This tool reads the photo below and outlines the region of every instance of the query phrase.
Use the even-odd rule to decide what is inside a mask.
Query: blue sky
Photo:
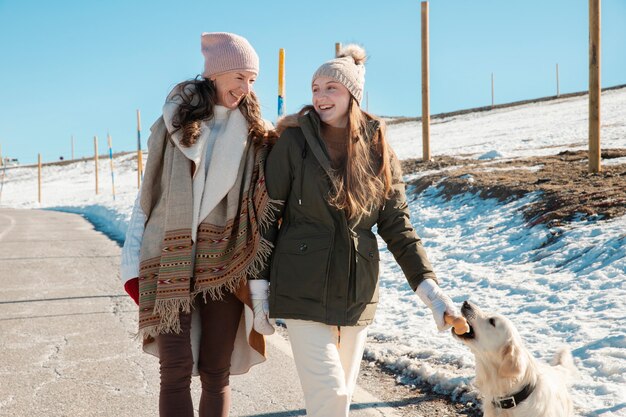
[[[114,152],[136,148],[136,109],[141,109],[144,148],[150,125],[159,116],[164,98],[174,84],[201,73],[200,33],[207,31],[231,31],[247,37],[260,55],[261,67],[256,87],[266,119],[276,120],[278,49],[286,49],[286,105],[289,113],[310,102],[310,76],[320,64],[333,57],[335,42],[359,42],[369,53],[365,89],[369,98],[369,110],[378,115],[420,116],[420,1],[395,0],[386,2],[360,0],[303,2],[289,1],[120,1],[58,1],[0,0],[0,34],[2,53],[0,68],[0,142],[4,156],[18,157],[22,163],[34,162],[41,151],[44,162],[70,157],[70,137],[74,134],[76,158],[93,153],[93,136],[97,134],[101,151],[106,148],[106,131],[112,135]],[[588,0],[435,0],[430,2],[431,113],[436,113],[491,104],[491,72],[495,73],[495,101],[501,103],[556,94],[555,65],[559,62],[561,94],[588,89]],[[602,0],[602,86],[626,84],[626,2],[622,0]]]

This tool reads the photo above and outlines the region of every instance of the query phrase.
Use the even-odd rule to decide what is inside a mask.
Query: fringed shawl
[[[193,207],[192,182],[193,164],[173,142],[162,117],[152,126],[149,144],[149,154],[141,191],[141,206],[147,217],[141,248],[139,286],[140,297],[139,314],[139,333],[148,339],[165,332],[180,332],[179,311],[190,312],[193,298],[199,294],[219,300],[225,291],[237,292],[248,278],[256,276],[266,263],[271,251],[271,244],[261,237],[261,228],[267,226],[273,214],[270,206],[276,203],[269,199],[265,185],[264,166],[269,149],[267,145],[253,143],[249,140],[243,152],[236,181],[227,194],[198,226],[195,253],[193,257],[192,225]]]

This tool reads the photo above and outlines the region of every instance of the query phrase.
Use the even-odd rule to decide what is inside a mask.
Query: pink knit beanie
[[[345,86],[360,105],[362,99],[365,80],[365,62],[367,57],[364,49],[358,45],[354,44],[350,44],[343,47],[336,58],[321,65],[313,75],[312,82],[317,78],[321,76],[329,77]]]
[[[244,38],[235,34],[223,32],[216,32],[212,33],[202,33],[201,40],[202,53],[205,59],[203,77],[207,78],[224,73],[238,70],[243,71],[249,71],[258,74],[259,68],[259,59],[257,54],[248,41]]]

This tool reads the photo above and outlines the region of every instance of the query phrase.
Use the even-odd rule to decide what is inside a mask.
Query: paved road
[[[159,378],[157,359],[141,352],[138,341],[132,339],[136,328],[136,306],[122,290],[118,277],[120,248],[79,215],[51,211],[0,209],[0,416],[157,416]],[[283,417],[305,415],[301,393],[287,340],[278,335],[268,338],[269,360],[243,376],[232,377],[233,399],[232,416]],[[377,416],[394,417],[393,411],[371,395],[359,388],[355,396],[352,415],[356,417]],[[199,395],[199,381],[194,377],[193,392],[196,405]]]

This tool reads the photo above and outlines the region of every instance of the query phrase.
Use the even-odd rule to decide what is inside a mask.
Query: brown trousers
[[[202,390],[199,408],[199,417],[228,417],[230,405],[230,390],[229,381],[231,356],[233,351],[235,338],[244,305],[231,293],[227,293],[222,300],[216,301],[208,299],[206,303],[198,296],[196,304],[200,311],[202,326],[202,334],[198,366],[201,380]],[[159,412],[161,417],[193,417],[193,407],[190,388],[193,360],[190,340],[191,314],[180,313],[180,319],[182,330],[179,334],[169,333],[158,335],[157,340],[160,362],[161,386],[159,400]]]

